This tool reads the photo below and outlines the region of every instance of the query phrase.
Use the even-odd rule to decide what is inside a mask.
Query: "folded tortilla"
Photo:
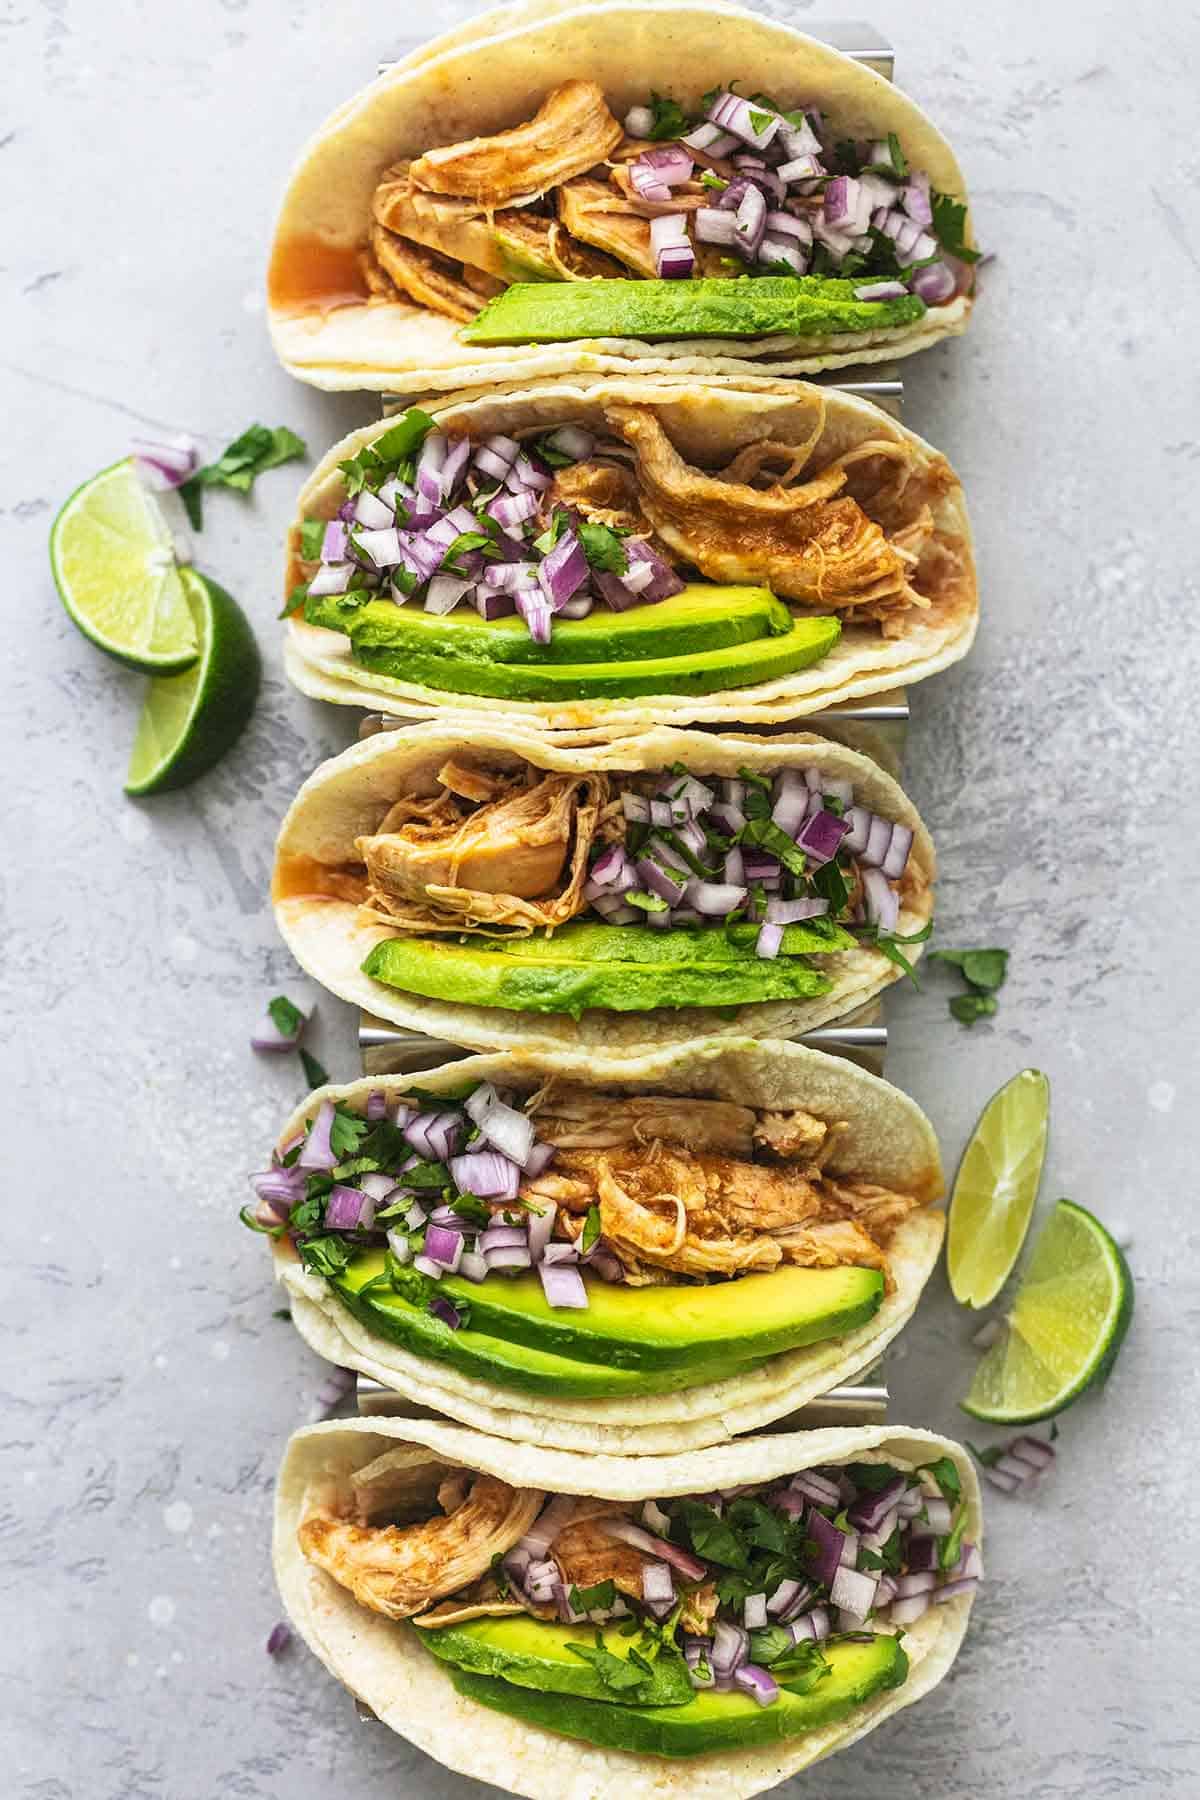
[[[830,991],[819,996],[753,1003],[715,1013],[709,1006],[662,1008],[639,1012],[534,1013],[419,996],[385,984],[364,973],[361,964],[378,942],[400,935],[397,928],[363,915],[360,901],[366,887],[354,841],[377,831],[391,806],[405,794],[434,792],[436,772],[448,759],[506,769],[525,763],[542,770],[572,774],[668,769],[680,763],[697,777],[737,777],[740,768],[766,772],[812,767],[853,783],[856,799],[872,811],[907,826],[914,832],[895,933],[909,938],[929,925],[936,865],[932,840],[911,802],[893,779],[857,752],[812,734],[760,738],[657,729],[605,744],[561,750],[501,719],[484,725],[479,717],[460,723],[430,724],[372,736],[320,766],[300,789],[279,830],[272,890],[277,925],[297,961],[314,978],[341,998],[393,1024],[477,1049],[647,1049],[711,1034],[793,1037],[858,1009],[902,975],[899,966],[870,944],[816,958],[816,965],[833,981]],[[914,941],[904,952],[914,960],[924,944]]]
[[[619,1793],[633,1800],[678,1793],[692,1800],[737,1800],[759,1793],[852,1743],[935,1688],[953,1665],[967,1628],[972,1599],[969,1592],[930,1609],[903,1634],[910,1671],[902,1686],[876,1695],[841,1721],[779,1743],[713,1752],[679,1761],[600,1749],[493,1711],[456,1692],[447,1669],[423,1648],[416,1630],[361,1607],[346,1588],[304,1558],[298,1544],[297,1529],[317,1498],[380,1456],[399,1451],[411,1468],[437,1462],[494,1476],[513,1486],[605,1499],[634,1500],[698,1493],[777,1479],[815,1466],[882,1460],[906,1471],[948,1456],[958,1471],[967,1512],[966,1536],[978,1546],[982,1537],[981,1493],[971,1460],[958,1444],[928,1432],[900,1427],[833,1429],[758,1437],[687,1453],[626,1456],[592,1445],[595,1454],[580,1455],[502,1440],[430,1419],[365,1418],[313,1426],[291,1437],[277,1481],[273,1549],[276,1578],[286,1611],[309,1647],[333,1675],[388,1726],[447,1767],[531,1800],[593,1800],[597,1794]]]
[[[610,1093],[655,1093],[715,1098],[770,1110],[802,1107],[822,1119],[850,1126],[829,1166],[916,1197],[924,1203],[897,1224],[886,1251],[891,1287],[872,1319],[841,1337],[771,1356],[754,1369],[673,1392],[616,1399],[562,1399],[515,1391],[417,1355],[370,1330],[349,1312],[323,1278],[304,1270],[286,1238],[275,1242],[275,1273],[290,1295],[293,1321],[311,1348],[330,1361],[365,1374],[421,1408],[430,1408],[482,1431],[528,1443],[593,1454],[640,1455],[710,1446],[783,1418],[873,1364],[913,1313],[940,1251],[945,1217],[932,1206],[944,1189],[938,1144],[928,1119],[908,1096],[846,1060],[788,1043],[712,1038],[634,1057],[594,1050],[585,1056],[531,1049],[456,1062],[417,1075],[369,1078],[326,1093],[360,1111],[373,1090],[398,1098],[411,1085],[428,1092],[461,1092],[463,1081],[490,1081],[521,1094],[531,1094],[552,1074]],[[311,1099],[297,1108],[280,1133],[280,1147],[294,1140],[312,1111]]]
[[[826,337],[719,338],[657,342],[610,338],[531,346],[475,347],[462,342],[457,321],[409,300],[369,295],[356,263],[371,229],[373,196],[384,170],[433,148],[496,132],[533,116],[551,89],[580,77],[597,83],[618,119],[656,89],[696,112],[706,91],[737,81],[741,92],[769,91],[822,109],[841,137],[877,140],[894,131],[914,167],[927,171],[936,190],[964,198],[965,183],[949,145],[915,103],[872,70],[801,32],[733,5],[696,6],[684,0],[613,1],[576,6],[536,1],[494,10],[411,54],[334,112],[303,151],[289,183],[276,225],[269,285],[269,323],[275,350],[288,371],[317,387],[424,393],[537,377],[622,371],[633,361],[646,370],[701,378],[764,366],[783,377],[905,356],[965,329],[972,302],[962,294],[903,328]]]
[[[929,603],[898,613],[886,636],[878,624],[844,615],[840,640],[820,661],[783,677],[701,696],[675,695],[562,702],[488,701],[374,673],[355,662],[347,636],[309,624],[296,612],[287,623],[285,667],[293,682],[309,696],[416,720],[498,708],[516,722],[579,742],[598,732],[637,731],[655,723],[743,723],[752,727],[785,722],[861,697],[912,684],[958,661],[971,647],[978,619],[978,592],[966,501],[957,476],[938,452],[877,407],[857,397],[805,384],[760,383],[741,388],[631,378],[618,380],[563,382],[481,396],[456,396],[433,408],[440,429],[480,441],[498,433],[521,437],[572,423],[605,434],[607,407],[623,404],[650,408],[680,455],[691,464],[721,468],[745,448],[767,441],[783,446],[813,444],[804,471],[815,476],[841,456],[867,442],[901,446],[907,455],[912,496],[928,505],[935,525],[911,581]],[[285,594],[314,572],[300,552],[304,518],[333,518],[346,498],[345,478],[338,467],[389,430],[386,420],[354,432],[330,451],[303,487],[289,538]],[[791,603],[798,617],[821,612],[821,607]]]

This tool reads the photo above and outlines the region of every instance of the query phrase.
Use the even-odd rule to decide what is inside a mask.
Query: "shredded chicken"
[[[451,1598],[441,1602],[430,1610],[413,1617],[411,1623],[422,1629],[439,1629],[481,1617],[502,1617],[532,1612],[537,1617],[549,1619],[557,1616],[555,1607],[527,1605],[513,1597],[502,1597],[499,1585],[494,1575],[490,1573]]]
[[[709,1636],[720,1605],[716,1584],[706,1583],[693,1589],[686,1595],[680,1616],[679,1627],[682,1632],[702,1636]]]
[[[555,506],[574,507],[590,520],[644,536],[649,534],[650,526],[641,509],[637,480],[631,468],[615,461],[593,460],[567,465],[558,471],[552,488],[547,495],[547,512],[552,512]]]
[[[519,776],[491,778],[491,795],[472,811],[460,801],[462,786],[476,775],[454,764],[455,789],[448,785],[433,799],[401,800],[389,811],[376,834],[355,841],[368,872],[367,913],[408,930],[443,931],[513,927],[525,932],[561,924],[583,909],[582,889],[587,877],[587,857],[609,794],[606,777],[547,774],[527,781]]]
[[[480,310],[480,297],[461,280],[456,266],[438,253],[402,239],[376,225],[372,230],[371,241],[374,257],[394,286],[413,300],[457,321],[464,322],[474,318]]]
[[[501,285],[518,280],[575,279],[622,275],[622,267],[586,245],[575,242],[556,218],[530,208],[493,210],[476,202],[427,193],[413,181],[408,164],[400,164],[386,173],[374,195],[373,212],[378,225],[409,242],[421,245],[463,266],[465,281],[469,270],[487,274]]]
[[[657,273],[648,217],[622,194],[603,181],[586,178],[568,183],[557,191],[558,219],[571,236],[616,258],[629,269],[648,278],[654,279]]]
[[[647,1147],[657,1141],[681,1145],[696,1151],[713,1151],[747,1159],[751,1154],[756,1115],[751,1109],[726,1102],[700,1099],[647,1096],[614,1096],[569,1083],[552,1081],[528,1102],[527,1112],[535,1121],[538,1138],[565,1150]]]
[[[558,1566],[564,1585],[586,1588],[611,1579],[620,1593],[639,1601],[642,1597],[642,1572],[650,1557],[609,1537],[602,1528],[605,1519],[628,1519],[629,1507],[621,1502],[586,1499],[577,1502],[574,1515],[554,1539],[550,1553]]]
[[[298,1538],[303,1554],[353,1593],[360,1604],[394,1619],[408,1618],[481,1577],[490,1567],[494,1557],[513,1548],[538,1516],[545,1496],[538,1490],[515,1489],[493,1477],[479,1474],[471,1476],[468,1495],[453,1511],[411,1525],[363,1525],[321,1506],[307,1515],[299,1527]]]
[[[623,139],[623,128],[608,110],[601,87],[591,81],[570,80],[552,91],[532,119],[508,131],[430,150],[410,165],[411,181],[426,191],[473,200],[494,208],[538,195],[602,162]]]
[[[784,484],[776,479],[766,491],[738,479],[699,470],[684,462],[650,408],[620,404],[605,409],[610,425],[635,449],[642,508],[666,546],[711,579],[724,582],[762,582],[784,597],[878,619],[899,608],[929,604],[908,583],[909,563],[889,542],[885,533],[856,500],[842,494],[853,460],[911,456],[905,446],[870,442],[844,454],[811,479]],[[767,454],[778,455],[778,446],[765,445],[755,465],[744,450],[736,463],[742,476],[759,472]]]

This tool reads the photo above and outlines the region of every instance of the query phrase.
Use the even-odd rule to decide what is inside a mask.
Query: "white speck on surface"
[[[193,1509],[188,1502],[180,1500],[171,1503],[164,1508],[163,1516],[165,1525],[170,1532],[180,1534],[187,1532],[193,1524]]]
[[[164,1353],[160,1352],[155,1354],[153,1360],[153,1364],[155,1368],[161,1371],[166,1369],[168,1365],[168,1358]]]
[[[117,815],[117,828],[121,837],[129,844],[135,846],[145,843],[151,835],[151,827],[145,812],[131,804],[122,808]]]
[[[266,298],[264,290],[256,288],[249,291],[243,296],[242,303],[243,308],[248,314],[255,315],[260,314],[265,310]]]
[[[1160,1080],[1152,1084],[1148,1090],[1147,1097],[1151,1108],[1160,1113],[1166,1114],[1172,1110],[1176,1095],[1176,1086],[1167,1080]]]
[[[160,1627],[170,1626],[176,1614],[176,1602],[168,1595],[157,1595],[151,1599],[147,1610],[150,1623]]]
[[[130,1651],[126,1653],[125,1662],[127,1667],[131,1668],[135,1668],[139,1665],[140,1659],[139,1653],[135,1651]]]
[[[179,933],[172,936],[168,944],[169,953],[177,962],[188,964],[194,963],[199,954],[200,947],[195,939],[187,935]]]
[[[215,1339],[210,1348],[210,1352],[214,1359],[220,1361],[227,1360],[230,1354],[230,1345],[225,1339]]]

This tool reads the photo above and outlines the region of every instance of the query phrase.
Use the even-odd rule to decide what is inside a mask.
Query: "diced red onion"
[[[516,492],[519,486],[541,492],[548,490],[553,484],[553,477],[542,465],[522,450],[517,457],[506,483]]]
[[[683,900],[688,878],[685,874],[676,880],[650,856],[643,856],[635,863],[638,875],[652,893],[667,901],[668,905],[677,905]]]
[[[888,1616],[893,1623],[899,1625],[910,1625],[916,1623],[928,1610],[930,1602],[930,1594],[920,1593],[907,1598],[894,1600],[889,1607]]]
[[[432,431],[427,434],[419,454],[415,475],[417,492],[432,505],[439,505],[443,497],[442,473],[449,445],[445,434],[438,431]]]
[[[429,1304],[429,1312],[452,1330],[459,1330],[462,1324],[462,1316],[449,1297],[443,1294],[433,1296]]]
[[[714,123],[757,149],[764,149],[773,139],[783,123],[779,116],[768,108],[753,105],[749,100],[724,90],[708,109],[708,117]],[[751,117],[752,113],[763,121],[761,128],[756,128]]]
[[[591,455],[596,440],[593,434],[578,426],[564,425],[548,435],[546,442],[549,447],[574,461],[585,460]]]
[[[580,541],[574,530],[568,529],[538,566],[538,578],[543,592],[551,607],[556,609],[572,596],[588,579],[588,564]]]
[[[747,1596],[743,1604],[743,1623],[747,1630],[765,1629],[767,1623],[767,1599],[765,1593],[761,1592]]]
[[[665,1561],[654,1561],[643,1566],[641,1574],[642,1584],[642,1598],[651,1611],[661,1616],[675,1605],[675,1588],[672,1567]]]
[[[333,1101],[325,1100],[321,1104],[298,1157],[296,1166],[310,1170],[326,1171],[332,1169],[339,1161],[331,1146],[331,1133],[335,1114]]]
[[[684,897],[702,918],[725,918],[744,902],[747,894],[747,887],[701,881],[697,877],[688,883]]]
[[[585,1285],[579,1270],[575,1267],[548,1264],[543,1261],[538,1267],[543,1289],[547,1303],[554,1308],[586,1309],[589,1304]]]
[[[557,1216],[557,1205],[553,1202],[547,1202],[542,1204],[540,1213],[530,1215],[527,1231],[527,1240],[531,1255],[535,1262],[540,1262],[550,1242]]]
[[[630,108],[623,121],[626,134],[633,139],[645,139],[649,137],[654,128],[654,115],[650,107],[636,105]]]
[[[779,1699],[780,1689],[778,1684],[766,1669],[747,1661],[734,1670],[734,1682],[737,1688],[749,1694],[762,1708],[773,1704]]]
[[[506,530],[517,528],[535,516],[539,510],[540,502],[538,493],[531,488],[518,493],[499,496],[489,504],[488,511],[491,517]]]
[[[935,1590],[930,1597],[933,1605],[945,1604],[953,1599],[975,1592],[979,1584],[977,1579],[972,1577],[947,1582]]]
[[[882,280],[867,283],[854,289],[854,296],[856,300],[867,302],[879,302],[906,297],[908,290],[903,283],[896,280]]]
[[[863,871],[863,888],[868,921],[885,932],[893,932],[899,920],[899,898],[880,869],[868,868]]]
[[[443,616],[453,610],[463,598],[473,594],[474,582],[457,577],[436,576],[430,581],[425,598],[425,609],[428,613]]]
[[[266,1650],[268,1654],[274,1656],[279,1654],[287,1648],[292,1640],[292,1632],[290,1626],[283,1620],[274,1625],[266,1641]]]
[[[940,1570],[940,1544],[937,1538],[929,1534],[912,1532],[908,1537],[906,1555],[909,1571],[916,1572],[931,1570],[936,1571]]]
[[[451,1159],[449,1164],[451,1175],[460,1191],[475,1194],[479,1199],[515,1200],[518,1194],[520,1171],[517,1165],[506,1156],[494,1150],[471,1151]]]
[[[359,1189],[335,1183],[327,1199],[324,1225],[331,1230],[369,1229],[374,1220],[375,1202]]]
[[[557,1266],[573,1266],[579,1263],[579,1251],[576,1243],[552,1242],[547,1245],[541,1260],[543,1265],[552,1267]]]
[[[594,601],[591,595],[585,591],[576,594],[558,609],[558,615],[565,619],[575,620],[587,617],[593,609]]]
[[[348,561],[336,563],[327,563],[322,565],[309,583],[308,592],[313,597],[341,594],[348,590],[350,581],[354,573],[354,564]]]
[[[598,1529],[607,1537],[669,1563],[687,1579],[693,1581],[702,1580],[708,1571],[707,1565],[685,1550],[662,1538],[653,1535],[629,1521],[617,1519],[598,1520]]]
[[[765,959],[775,959],[779,954],[782,946],[783,934],[783,927],[775,923],[764,923],[760,928],[756,941],[756,956]]]
[[[948,1501],[940,1495],[926,1497],[924,1507],[927,1531],[934,1536],[944,1536],[950,1531],[952,1523],[952,1510]]]
[[[439,1281],[445,1272],[441,1264],[436,1262],[422,1254],[414,1255],[412,1267],[421,1273],[426,1275],[435,1281]]]
[[[354,505],[354,515],[356,522],[368,533],[395,527],[394,511],[377,494],[368,489],[363,489],[356,498]]]
[[[702,150],[715,160],[719,160],[727,156],[738,145],[739,140],[734,134],[722,131],[720,127],[710,122],[705,122],[679,140],[685,145],[694,150]]]
[[[748,1659],[749,1639],[745,1630],[725,1620],[719,1618],[714,1622],[711,1659],[714,1672],[719,1677],[729,1676]]]
[[[806,153],[792,158],[777,167],[776,172],[781,181],[788,185],[819,178],[824,174],[824,165],[814,154]]]
[[[516,1248],[528,1249],[528,1238],[525,1226],[511,1226],[500,1224],[492,1224],[483,1230],[478,1241],[478,1247],[484,1254],[494,1250]]]
[[[944,261],[939,261],[925,265],[914,272],[911,281],[912,291],[929,306],[944,304],[954,297],[957,290],[956,277]]]
[[[862,1618],[868,1615],[874,1603],[877,1584],[875,1575],[858,1571],[846,1565],[840,1565],[831,1584],[830,1601],[833,1606]]]
[[[731,211],[717,207],[701,207],[693,214],[695,235],[698,241],[720,247],[733,248],[735,241],[736,215]]]
[[[747,189],[738,206],[735,217],[734,238],[735,247],[751,259],[756,255],[764,234],[767,205],[761,190],[751,185]]]
[[[534,1140],[534,1127],[528,1117],[502,1102],[491,1083],[482,1083],[465,1102],[466,1112],[486,1140],[523,1169],[526,1165]]]
[[[465,1241],[461,1232],[431,1223],[426,1229],[423,1255],[427,1260],[452,1273],[456,1272]]]
[[[804,1561],[809,1573],[824,1586],[830,1586],[839,1570],[845,1542],[845,1535],[818,1511],[814,1508],[809,1511],[806,1521],[806,1532],[812,1549]]]
[[[830,903],[825,899],[805,898],[789,901],[773,898],[767,902],[766,917],[769,924],[784,926],[827,915]]]
[[[931,1591],[937,1582],[937,1575],[932,1571],[904,1573],[897,1577],[895,1583],[896,1594],[900,1599],[909,1598],[914,1595]]]

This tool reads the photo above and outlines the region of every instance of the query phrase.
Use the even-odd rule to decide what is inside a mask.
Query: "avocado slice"
[[[379,1271],[379,1262],[363,1257],[329,1283],[347,1309],[367,1327],[417,1355],[449,1364],[473,1376],[513,1389],[533,1393],[576,1398],[606,1398],[674,1391],[714,1380],[758,1366],[756,1361],[726,1361],[667,1370],[637,1371],[586,1363],[494,1337],[468,1326],[453,1331],[432,1314],[403,1297]]]
[[[603,1008],[623,1012],[695,1006],[729,1007],[778,999],[819,996],[830,991],[831,980],[804,962],[792,957],[757,958],[694,964],[681,948],[678,960],[647,963],[590,960],[586,956],[550,961],[537,952],[526,958],[514,942],[501,950],[477,947],[489,940],[443,941],[418,937],[392,937],[376,943],[361,965],[364,973],[388,986],[433,998],[523,1012],[564,1013],[578,1019],[585,1010]]]
[[[444,1277],[436,1287],[453,1301],[468,1303],[473,1329],[576,1360],[638,1370],[671,1369],[717,1360],[765,1357],[840,1336],[871,1320],[883,1301],[884,1279],[881,1271],[866,1267],[806,1268],[784,1265],[773,1271],[705,1285],[635,1288],[588,1280],[588,1310],[555,1309],[548,1304],[537,1275],[505,1277],[477,1285],[457,1276]],[[426,1306],[435,1286],[422,1272],[403,1267],[392,1277],[400,1292],[416,1306]]]
[[[838,642],[842,629],[836,617],[798,618],[786,634],[704,652],[638,660],[535,666],[462,661],[439,653],[406,653],[389,648],[354,644],[355,661],[374,673],[444,691],[513,700],[555,702],[665,695],[700,695],[740,688],[780,678],[821,660]]]
[[[897,329],[921,319],[927,308],[916,294],[885,301],[861,301],[854,299],[855,280],[819,277],[744,277],[688,280],[598,280],[556,284],[515,284],[489,302],[459,333],[466,342],[487,345],[551,343],[575,339],[617,337],[641,339],[791,334],[809,337]]]
[[[667,932],[640,925],[617,926],[578,918],[548,934],[468,940],[482,948],[541,963],[614,962],[636,964],[707,965],[754,964],[758,961],[755,948],[760,926],[750,922],[696,929],[675,928]],[[793,957],[831,953],[857,947],[857,940],[838,923],[822,919],[784,927],[780,956]]]
[[[763,1708],[747,1694],[698,1691],[686,1707],[613,1704],[575,1696],[562,1696],[460,1669],[451,1674],[455,1689],[467,1698],[541,1728],[607,1748],[668,1757],[685,1757],[785,1740],[839,1721],[881,1691],[901,1686],[908,1675],[908,1660],[898,1637],[879,1634],[867,1643],[852,1639],[829,1640],[821,1646],[831,1669],[805,1693],[783,1685],[777,1703]]]
[[[659,603],[638,605],[621,614],[599,606],[583,620],[556,619],[549,643],[537,644],[518,615],[484,621],[472,608],[439,615],[353,594],[310,598],[305,605],[306,622],[350,635],[354,648],[384,648],[407,655],[447,657],[464,664],[604,664],[701,653],[791,632],[793,619],[787,608],[765,588],[694,583]]]
[[[606,1685],[587,1658],[574,1653],[572,1646],[595,1649],[597,1632],[595,1626],[548,1623],[526,1615],[498,1618],[484,1618],[420,1633],[421,1643],[440,1660],[480,1675],[501,1678],[504,1682],[549,1693],[576,1696],[608,1704],[633,1696],[640,1706],[671,1707],[688,1705],[694,1695],[683,1656],[674,1648],[663,1647],[637,1686],[623,1690]],[[623,1637],[616,1631],[601,1633],[601,1648],[628,1665],[630,1648],[637,1645],[637,1636]]]

